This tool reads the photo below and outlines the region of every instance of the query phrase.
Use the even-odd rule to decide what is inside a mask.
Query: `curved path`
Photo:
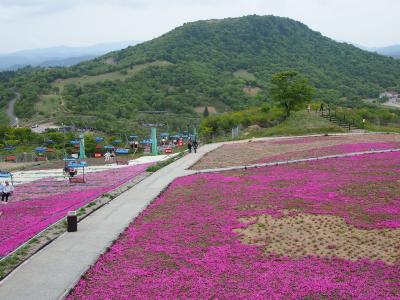
[[[78,226],[78,232],[64,234],[24,263],[0,283],[0,299],[11,299],[15,300],[24,299],[62,299],[79,280],[81,276],[118,237],[137,215],[147,207],[172,181],[179,177],[196,173],[186,170],[206,153],[217,148],[220,144],[204,145],[198,149],[198,153],[187,155],[156,172],[113,200],[107,205],[80,222]]]
[[[15,126],[17,122],[16,121],[17,117],[14,110],[15,104],[20,98],[21,97],[20,93],[16,92],[14,98],[11,99],[8,103],[6,111],[7,116],[10,118],[10,124],[11,126]]]

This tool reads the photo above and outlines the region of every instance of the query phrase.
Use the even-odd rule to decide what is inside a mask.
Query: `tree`
[[[277,73],[273,76],[271,81],[272,85],[270,92],[273,100],[277,102],[284,110],[287,118],[289,117],[291,111],[306,101],[310,101],[311,100],[314,89],[308,82],[306,79],[300,77],[296,71],[286,71]]]
[[[209,116],[209,113],[208,108],[206,105],[203,113],[203,117],[205,118]]]

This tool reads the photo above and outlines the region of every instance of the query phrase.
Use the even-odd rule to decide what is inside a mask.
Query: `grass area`
[[[131,68],[119,71],[111,72],[98,75],[94,76],[85,76],[73,78],[65,79],[59,79],[53,82],[52,85],[59,88],[61,92],[65,85],[72,84],[80,85],[89,84],[93,84],[98,82],[102,82],[108,80],[114,81],[117,80],[124,80],[130,77],[135,75],[142,70],[148,67],[155,66],[168,66],[172,63],[165,61],[154,61],[154,62],[137,65]]]
[[[174,162],[180,158],[184,156],[185,152],[181,152],[176,156],[172,157],[166,160],[159,162],[158,163],[147,168],[146,172],[155,172],[168,165]]]
[[[62,99],[60,95],[41,95],[39,100],[36,104],[35,109],[40,116],[47,117],[53,117],[58,113],[59,113],[62,107]]]
[[[256,80],[256,77],[252,74],[246,70],[239,70],[233,73],[233,75],[234,77],[241,78],[245,80],[252,81]]]
[[[309,113],[305,111],[299,111],[293,113],[288,119],[281,123],[275,126],[267,128],[263,128],[256,130],[252,130],[245,132],[243,136],[244,138],[253,137],[276,136],[283,135],[298,135],[309,134],[332,133],[336,133],[345,132],[342,128],[315,114],[316,113]]]

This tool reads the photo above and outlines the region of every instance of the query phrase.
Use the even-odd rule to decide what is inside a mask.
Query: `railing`
[[[319,110],[319,112],[320,116],[330,121],[331,122],[336,124],[344,129],[350,131],[353,129],[360,129],[364,127],[358,123],[355,119],[351,118],[344,113],[339,113],[335,110],[328,108],[329,109]]]

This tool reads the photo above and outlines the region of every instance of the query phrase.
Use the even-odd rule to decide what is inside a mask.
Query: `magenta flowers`
[[[0,210],[2,213],[0,217],[0,256],[4,256],[31,238],[49,225],[59,220],[65,216],[69,210],[75,210],[105,193],[114,189],[138,175],[146,170],[149,164],[143,164],[120,168],[88,174],[85,176],[87,180],[87,184],[69,184],[68,181],[57,181],[53,179],[45,179],[17,186],[9,204],[0,206]]]
[[[337,253],[346,243],[341,244],[335,235],[357,239],[350,230],[355,227],[367,235],[369,230],[381,230],[382,234],[390,235],[393,243],[399,245],[400,211],[400,153],[394,152],[270,167],[247,170],[193,175],[178,179],[136,219],[113,245],[84,276],[67,299],[92,299],[94,294],[99,299],[230,299],[400,299],[400,247],[393,247],[388,252],[391,258],[385,261],[377,257],[363,257],[362,252],[351,257],[351,251],[346,248],[341,257],[331,257],[322,253]],[[265,223],[255,227],[242,220],[269,216],[283,220],[288,214],[296,226],[299,235],[295,245],[302,245],[301,233],[302,219],[297,216],[334,216],[350,225],[342,227],[341,222],[327,224],[332,238],[325,238],[331,242],[314,253],[312,248],[302,254],[300,247],[294,248],[285,255],[270,250],[270,245],[278,245],[280,240],[268,235],[263,235]],[[254,227],[254,231],[248,230],[247,236],[262,237],[253,244],[244,242],[240,230]],[[376,251],[385,245],[360,240],[360,244]],[[319,223],[312,227],[319,231]],[[280,222],[275,222],[279,231]]]

